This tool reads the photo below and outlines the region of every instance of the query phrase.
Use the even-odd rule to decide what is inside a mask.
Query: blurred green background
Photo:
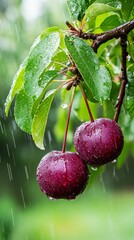
[[[69,17],[65,1],[61,0],[49,1],[51,0],[0,0],[0,240],[86,240],[90,239],[129,240],[134,240],[134,179],[134,159],[129,153],[129,148],[127,152],[126,160],[122,168],[116,169],[115,163],[108,165],[105,172],[98,176],[92,186],[89,184],[83,194],[73,201],[60,200],[56,201],[51,201],[40,191],[35,177],[37,166],[42,156],[53,149],[61,149],[61,143],[55,135],[54,130],[55,124],[58,117],[56,113],[60,102],[58,96],[54,102],[51,110],[45,135],[46,149],[44,152],[36,148],[30,136],[22,132],[16,125],[13,115],[13,109],[11,109],[8,120],[4,113],[4,103],[12,82],[13,77],[23,59],[27,56],[30,47],[37,35],[41,33],[45,28],[55,25],[65,28],[65,22]]]

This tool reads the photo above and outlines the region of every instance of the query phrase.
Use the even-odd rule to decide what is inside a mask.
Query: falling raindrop
[[[48,140],[50,144],[52,141],[52,137],[50,131],[48,131]]]
[[[16,121],[12,120],[12,126],[14,131],[15,131],[17,127],[15,122]]]
[[[9,179],[9,181],[12,181],[13,179],[12,171],[10,163],[7,163],[7,167]]]
[[[25,165],[24,169],[25,167],[25,172],[27,180],[29,180],[29,176],[27,166]]]
[[[115,159],[111,162],[113,163],[116,163],[117,159]]]
[[[22,188],[21,189],[21,195],[23,203],[24,208],[26,208],[26,205],[24,195]]]
[[[14,163],[15,167],[16,165],[16,160],[13,152],[12,151],[12,156]]]
[[[5,136],[7,136],[7,132],[4,124],[3,127]]]
[[[6,144],[7,152],[9,157],[10,157],[10,153],[8,144]]]
[[[16,149],[16,144],[13,131],[11,130],[12,137],[14,146]]]
[[[103,178],[102,174],[101,176],[100,174],[100,183],[101,181],[103,188],[105,194],[106,191],[105,184]]]
[[[13,210],[11,207],[11,215],[14,228],[15,226],[15,222]]]
[[[15,29],[18,42],[20,41],[20,36],[18,28],[18,27],[15,23]]]
[[[3,127],[1,121],[0,122],[0,126],[2,134],[4,133]]]
[[[116,175],[116,171],[114,166],[113,171],[113,177],[114,179]]]

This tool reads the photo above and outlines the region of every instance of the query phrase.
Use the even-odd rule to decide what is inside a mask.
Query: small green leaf
[[[96,3],[96,2],[94,3],[90,6],[89,7],[86,12],[86,17],[90,18],[88,19],[95,18],[100,15],[108,12],[117,12],[116,8],[113,7],[107,4],[100,3]]]
[[[128,72],[128,84],[126,92],[126,106],[128,111],[130,115],[133,115],[134,111],[134,74],[132,72]]]
[[[81,21],[85,14],[85,12],[89,5],[89,0],[67,0],[67,3],[69,11],[73,18],[73,20],[77,20]]]
[[[112,7],[119,10],[120,8],[121,10],[122,5],[121,1],[117,0],[112,1],[114,0],[97,0],[94,2],[99,3],[111,6]]]
[[[14,110],[15,119],[17,124],[20,128],[21,129],[26,132],[31,133],[32,116],[31,115],[33,103],[33,101],[32,97],[28,95],[26,91],[23,88],[18,94],[16,98],[16,100]]]
[[[55,70],[51,70],[49,71],[48,71],[45,73],[44,74],[40,79],[39,82],[39,84],[43,89],[41,93],[37,99],[35,101],[33,105],[32,111],[32,115],[33,117],[35,113],[37,108],[43,97],[45,93],[47,88],[55,77],[57,77],[58,73],[59,72]]]
[[[20,66],[13,80],[13,82],[10,90],[8,95],[6,99],[5,106],[5,111],[7,117],[8,115],[9,109],[14,98],[16,94],[20,91],[22,87],[24,82],[24,78],[25,66],[27,62],[27,59],[25,59],[23,63]]]
[[[99,60],[97,56],[93,50],[88,44],[88,43],[78,37],[66,36],[65,38],[65,42],[68,50],[77,66],[79,71],[81,74],[85,82],[90,89],[92,93],[94,98],[98,101],[109,99],[112,85],[111,80],[110,74],[106,67],[102,66],[99,64]]]
[[[40,78],[39,81],[39,86],[43,87],[41,88],[46,88],[46,86],[48,86],[53,79],[57,77],[59,72],[56,70],[49,70],[45,72],[44,72]]]
[[[25,88],[29,95],[33,96],[35,99],[38,98],[38,97],[42,91],[42,88],[38,85],[38,81],[41,75],[45,69],[46,68],[48,67],[54,54],[59,46],[60,42],[60,36],[58,30],[54,28],[55,29],[48,29],[41,35],[41,39],[39,43],[31,50],[28,60],[27,66],[26,66],[24,79],[25,81],[24,86],[25,84]]]
[[[131,14],[134,10],[134,1],[130,0],[125,1],[127,0],[121,0],[122,4],[122,8],[123,16],[127,22],[129,18],[130,19],[134,17],[132,16],[131,15]]]
[[[47,120],[48,116],[52,101],[56,92],[56,90],[51,90],[45,97],[43,101],[42,101],[38,107],[34,117],[33,119],[32,128],[32,136],[35,143],[40,149],[44,149],[44,143],[43,145],[44,138],[44,134],[47,122]]]
[[[114,14],[110,16],[105,19],[100,26],[103,31],[107,31],[112,29],[118,27],[121,23],[119,16],[120,15]]]

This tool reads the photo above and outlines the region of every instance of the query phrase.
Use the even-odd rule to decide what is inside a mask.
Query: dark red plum
[[[102,118],[98,119],[93,122],[86,122],[79,126],[76,131],[74,137],[74,144],[77,151],[80,157],[81,158],[85,161],[92,166],[99,166],[105,164],[114,160],[119,156],[122,150],[124,142],[123,135],[121,129],[117,123],[113,120],[105,118]]]
[[[73,199],[78,195],[83,192],[86,186],[88,179],[88,175],[89,175],[87,166],[85,162],[79,157],[77,153],[67,152],[64,153],[60,151],[52,151],[43,157],[38,166],[37,171],[37,180],[39,184],[40,188],[49,198],[60,199]]]

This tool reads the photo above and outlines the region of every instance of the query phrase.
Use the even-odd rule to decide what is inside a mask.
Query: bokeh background
[[[8,118],[5,117],[4,110],[4,103],[12,82],[12,80],[20,64],[27,55],[30,47],[37,35],[41,33],[45,28],[56,25],[64,29],[66,20],[70,19],[66,5],[66,1],[60,0],[0,0],[0,240],[87,240],[92,239],[96,240],[100,239],[119,240],[134,240],[134,157],[129,154],[129,144],[127,147],[127,153],[125,157],[125,163],[120,169],[116,168],[116,164],[112,163],[106,167],[106,171],[99,175],[95,180],[93,184],[89,184],[83,194],[73,201],[60,200],[56,201],[49,200],[40,190],[36,181],[36,168],[42,156],[53,149],[61,149],[61,144],[60,138],[55,130],[56,120],[58,119],[57,108],[61,103],[57,96],[52,106],[45,136],[46,147],[45,152],[36,148],[30,136],[22,132],[15,124],[12,108]],[[67,111],[63,108],[62,111]]]

